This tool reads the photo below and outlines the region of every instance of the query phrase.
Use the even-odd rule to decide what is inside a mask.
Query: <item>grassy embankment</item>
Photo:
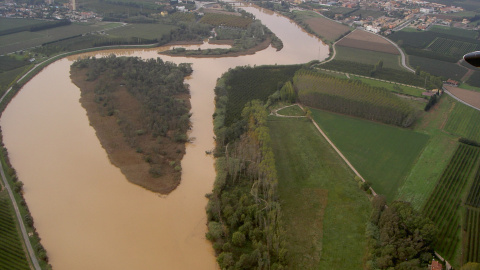
[[[365,227],[371,210],[371,205],[365,193],[359,189],[354,179],[354,175],[341,159],[319,133],[311,122],[305,118],[282,118],[271,116],[268,122],[274,150],[279,180],[279,192],[285,227],[287,231],[287,245],[289,249],[288,264],[297,269],[361,269],[363,264],[362,260],[366,251]]]

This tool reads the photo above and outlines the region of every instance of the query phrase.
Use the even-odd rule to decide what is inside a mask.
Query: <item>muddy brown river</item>
[[[217,78],[230,68],[241,65],[286,64],[303,63],[313,60],[324,60],[328,54],[328,47],[285,18],[269,11],[248,7],[247,11],[252,13],[272,30],[284,42],[284,49],[279,52],[270,47],[253,55],[212,59],[176,58],[161,56],[164,61],[193,63],[194,73],[185,81],[190,85],[192,110],[192,128],[190,136],[196,139],[187,145],[186,154],[182,161],[182,178],[180,186],[167,196],[161,196],[128,182],[117,167],[112,165],[88,121],[85,109],[79,104],[80,90],[69,80],[69,66],[77,56],[63,59],[51,64],[29,82],[9,104],[0,121],[6,147],[20,180],[24,182],[25,197],[35,221],[36,228],[48,253],[53,269],[217,269],[213,248],[205,236],[206,231],[205,194],[211,191],[215,175],[213,158],[204,152],[214,148],[212,115],[214,110],[214,88]],[[158,57],[159,48],[151,50],[126,50],[104,51],[96,53],[97,57],[111,53],[146,58]]]

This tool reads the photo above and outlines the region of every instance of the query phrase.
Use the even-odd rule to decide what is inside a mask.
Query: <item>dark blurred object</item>
[[[465,61],[472,65],[476,67],[480,67],[480,51],[476,51],[464,55],[463,57]]]

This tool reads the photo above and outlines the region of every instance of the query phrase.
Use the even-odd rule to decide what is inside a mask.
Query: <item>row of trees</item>
[[[328,75],[305,70],[301,70],[293,77],[293,83],[295,88],[298,92],[298,99],[305,105],[340,113],[351,115],[398,126],[407,127],[414,123],[416,112],[407,102],[391,93],[386,89],[370,86],[359,81],[349,80],[338,78]]]
[[[322,64],[321,67],[327,69],[335,70],[358,75],[369,76],[380,79],[426,88],[427,89],[441,89],[443,83],[442,78],[417,69],[417,72],[414,74],[410,72],[394,69],[382,67],[381,69],[378,62],[376,67],[374,65],[342,60],[332,60],[332,61]]]
[[[215,250],[218,256],[217,260],[222,269],[284,269],[286,252],[284,231],[280,222],[281,212],[278,200],[277,187],[278,182],[276,173],[275,162],[266,121],[268,114],[262,103],[257,100],[247,103],[242,113],[242,120],[237,123],[242,126],[244,131],[239,137],[220,147],[224,152],[218,153],[217,166],[217,178],[214,185],[213,193],[208,195],[210,200],[207,207],[208,221],[208,229],[207,238],[212,241]]]

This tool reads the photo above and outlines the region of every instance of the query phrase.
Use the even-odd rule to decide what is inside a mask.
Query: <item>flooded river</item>
[[[25,196],[44,246],[47,250],[54,269],[217,269],[213,249],[205,237],[206,227],[205,208],[207,201],[204,195],[211,191],[215,175],[213,157],[205,155],[205,151],[214,148],[212,116],[214,109],[214,88],[217,78],[230,68],[241,65],[283,64],[304,63],[314,59],[321,60],[328,56],[328,48],[317,39],[309,35],[287,19],[271,12],[252,8],[246,8],[271,29],[284,42],[284,49],[279,52],[270,47],[254,55],[212,59],[203,58],[161,57],[165,61],[193,63],[194,72],[186,81],[190,85],[192,109],[192,129],[190,135],[196,139],[187,145],[186,154],[182,162],[182,178],[180,186],[168,196],[161,196],[128,182],[118,169],[110,163],[105,151],[101,146],[83,108],[79,103],[80,91],[69,79],[69,66],[76,57],[60,60],[50,65],[30,81],[10,103],[1,118],[4,142],[20,179],[24,182]],[[159,49],[149,50],[119,50],[96,53],[97,56],[111,54],[137,56],[144,58],[157,58]]]

